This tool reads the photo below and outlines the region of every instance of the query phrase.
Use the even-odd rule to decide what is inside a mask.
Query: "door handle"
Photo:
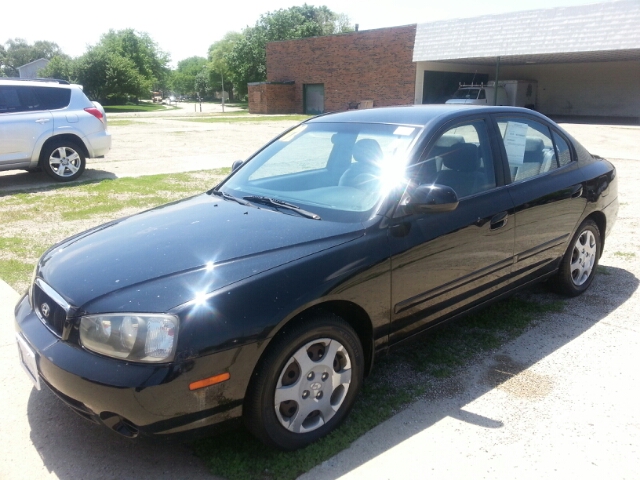
[[[583,187],[581,184],[573,189],[571,194],[571,198],[578,198],[582,195],[583,191]]]
[[[36,123],[43,124],[48,122],[51,120],[48,118],[40,118],[35,121]]]
[[[501,212],[493,216],[490,223],[490,229],[493,230],[505,227],[508,221],[508,212],[504,211],[506,212]]]

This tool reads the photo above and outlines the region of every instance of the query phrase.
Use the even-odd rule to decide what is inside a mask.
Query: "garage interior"
[[[418,24],[413,59],[416,64],[415,103],[442,103],[454,93],[460,83],[483,83],[496,80],[534,80],[538,82],[537,110],[555,118],[616,119],[621,122],[640,123],[640,2],[626,0],[589,5],[539,10]]]

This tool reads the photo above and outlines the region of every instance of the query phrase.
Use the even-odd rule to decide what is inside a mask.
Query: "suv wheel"
[[[86,165],[86,161],[85,156],[82,150],[76,143],[68,141],[55,141],[46,146],[42,151],[40,165],[45,172],[55,180],[63,182],[75,180],[83,173]]]

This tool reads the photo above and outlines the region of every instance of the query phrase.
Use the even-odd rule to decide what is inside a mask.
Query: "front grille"
[[[58,336],[62,336],[65,321],[67,313],[64,308],[43,291],[37,283],[33,285],[33,306],[39,317],[46,326]]]

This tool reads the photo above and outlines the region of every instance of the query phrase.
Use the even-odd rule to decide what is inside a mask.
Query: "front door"
[[[324,84],[306,84],[304,87],[304,114],[316,115],[324,113]]]
[[[41,109],[30,87],[16,86],[0,86],[0,165],[22,165],[30,162],[36,143],[44,136],[50,136],[53,129],[52,115],[49,111]]]
[[[447,127],[435,143],[414,167],[418,171],[413,176],[415,183],[447,185],[455,190],[460,201],[458,207],[450,212],[414,214],[393,219],[389,232],[392,257],[392,320],[390,343],[401,340],[447,316],[471,307],[488,295],[499,291],[508,279],[513,259],[514,238],[513,205],[507,189],[497,179],[493,165],[499,165],[499,155],[495,154],[496,144],[490,140],[488,123],[483,117]]]

